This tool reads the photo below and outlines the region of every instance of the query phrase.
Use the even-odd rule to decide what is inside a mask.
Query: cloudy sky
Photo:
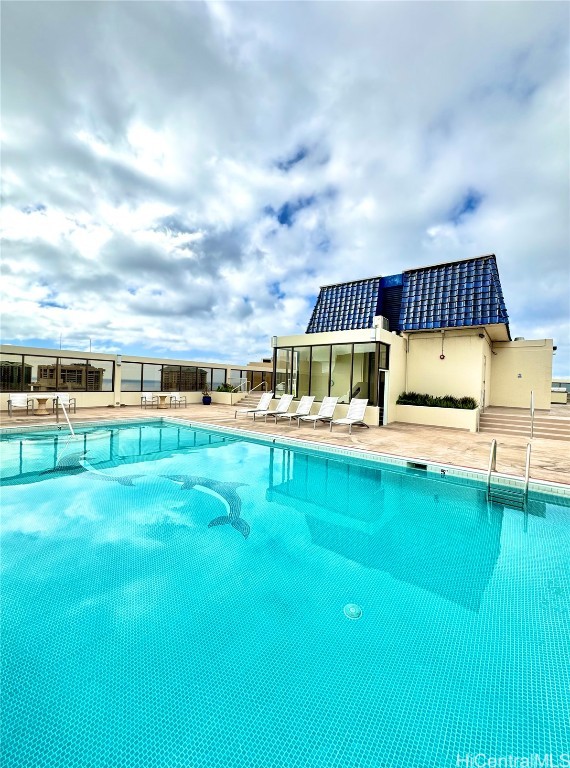
[[[495,252],[514,336],[555,338],[555,372],[570,376],[569,4],[560,2],[12,2],[4,0],[2,10],[2,342],[72,348],[129,353],[242,363],[270,354],[270,335],[304,332],[320,285],[399,271],[418,266]]]

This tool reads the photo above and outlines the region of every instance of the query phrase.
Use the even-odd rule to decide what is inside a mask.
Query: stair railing
[[[247,386],[247,378],[239,378],[239,384],[230,391],[230,405],[233,405],[233,397],[236,392],[240,392],[245,391],[245,387]]]
[[[533,438],[534,428],[535,405],[534,404],[534,392],[535,391],[531,390],[530,395],[530,435],[531,439]]]
[[[494,438],[491,443],[488,467],[487,478],[487,494],[490,494],[491,473],[496,470],[496,462],[497,446],[497,442]]]

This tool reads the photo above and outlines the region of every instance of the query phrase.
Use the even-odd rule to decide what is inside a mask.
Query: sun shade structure
[[[388,320],[390,331],[408,331],[504,324],[508,327],[508,316],[502,291],[495,254],[465,260],[408,270],[399,274],[322,287],[307,328],[307,333],[372,328],[374,316],[382,316]]]

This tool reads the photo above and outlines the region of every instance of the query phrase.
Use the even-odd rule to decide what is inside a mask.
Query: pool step
[[[490,488],[488,494],[488,499],[490,502],[506,506],[515,509],[524,510],[526,506],[526,497],[524,491],[519,489],[500,487],[495,486]]]

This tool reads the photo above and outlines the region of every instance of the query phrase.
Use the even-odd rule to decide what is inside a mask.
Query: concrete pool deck
[[[350,436],[347,427],[334,427],[331,434],[328,425],[318,425],[314,430],[311,424],[293,425],[270,422],[243,416],[233,417],[236,406],[192,404],[186,407],[166,410],[142,409],[138,406],[115,408],[83,408],[71,416],[71,424],[92,421],[114,421],[146,417],[183,419],[196,424],[228,427],[266,435],[283,436],[338,447],[348,447],[426,462],[433,462],[487,471],[491,439],[497,439],[497,472],[520,477],[524,475],[526,448],[529,438],[525,437],[485,433],[472,433],[456,429],[406,424],[395,422],[387,426],[366,428],[354,427]],[[531,479],[570,485],[570,442],[535,437],[532,441]],[[29,416],[18,413],[11,418],[4,411],[0,417],[0,427],[11,427],[55,424],[55,416]],[[59,423],[65,426],[65,419],[61,415]]]

